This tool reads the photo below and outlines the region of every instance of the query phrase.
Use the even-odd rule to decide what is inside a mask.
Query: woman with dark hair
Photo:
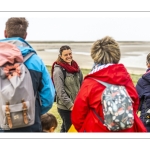
[[[60,48],[58,59],[53,63],[51,73],[52,80],[53,80],[56,91],[56,100],[58,112],[60,115],[62,119],[62,124],[60,133],[61,132],[67,132],[72,124],[71,119],[71,112],[73,108],[75,98],[80,88],[83,78],[82,72],[81,71],[78,65],[73,59],[72,55],[72,51],[70,47],[66,45],[65,45]]]
[[[72,123],[78,132],[116,132],[107,128],[104,120],[104,116],[111,115],[114,111],[119,110],[115,114],[113,121],[110,122],[112,127],[116,123],[122,127],[121,130],[115,131],[120,132],[146,132],[146,130],[140,119],[138,117],[136,113],[139,105],[139,99],[136,90],[129,74],[123,64],[119,64],[119,62],[121,55],[119,46],[117,42],[111,37],[108,36],[94,42],[91,51],[91,56],[94,62],[94,65],[91,71],[85,78],[81,88],[75,100],[74,107],[72,113]],[[112,85],[117,85],[124,86],[129,95],[133,102],[131,106],[126,111],[126,104],[124,103],[122,107],[118,109],[114,107],[114,110],[112,109],[115,104],[108,101],[107,102],[109,106],[106,114],[103,113],[104,106],[106,106],[106,102],[102,106],[102,101],[111,95],[113,97],[119,93],[117,92],[112,94],[108,93],[105,94],[105,97],[103,97],[103,92],[106,87],[103,84],[96,82],[100,80],[103,83],[108,83]],[[132,116],[128,112],[133,105],[132,111],[133,111],[134,120],[129,128],[125,129],[123,124],[128,118],[132,121],[129,117]],[[125,117],[123,121],[119,118],[125,112]],[[119,106],[121,102],[119,100],[123,97],[119,97],[118,102]],[[119,119],[122,121],[119,122]],[[109,120],[112,118],[108,118]]]

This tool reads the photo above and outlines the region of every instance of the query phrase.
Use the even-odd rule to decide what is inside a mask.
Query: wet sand
[[[80,68],[84,68],[91,69],[93,65],[93,61],[91,57],[90,56],[90,49],[92,45],[92,42],[78,43],[69,42],[67,43],[59,42],[61,43],[56,42],[58,43],[39,43],[39,46],[38,44],[30,43],[36,50],[38,54],[42,59],[46,65],[52,65],[53,62],[57,59],[59,48],[63,45],[68,45],[72,48],[73,54],[73,59],[79,64]],[[126,43],[121,42],[123,43],[119,43],[121,51],[121,59],[119,63],[123,63],[127,69],[129,73],[134,74],[143,74],[146,70],[146,57],[147,55],[150,51],[150,43],[148,42],[124,42]]]

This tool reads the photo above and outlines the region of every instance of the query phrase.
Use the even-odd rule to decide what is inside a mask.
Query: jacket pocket
[[[29,107],[29,102],[27,101],[25,102],[27,107],[26,110],[23,110],[23,106],[22,103],[11,105],[6,105],[2,105],[2,110],[4,118],[3,121],[2,126],[4,126],[9,129],[11,127],[8,125],[12,124],[12,129],[15,128],[21,127],[24,126],[24,125],[29,123],[30,121],[30,117],[28,112],[30,105]],[[9,111],[6,110],[6,108],[7,106],[9,107]],[[28,123],[24,122],[27,121]]]

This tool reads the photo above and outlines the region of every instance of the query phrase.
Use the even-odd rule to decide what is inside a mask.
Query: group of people
[[[36,52],[25,40],[27,36],[27,29],[29,22],[24,18],[17,17],[13,17],[8,19],[6,23],[6,27],[4,33],[5,39],[0,40],[0,42],[5,42],[12,43],[19,47],[23,56],[25,56],[29,53],[34,52],[34,55],[25,62],[25,64],[29,71],[32,79],[33,86],[34,92],[36,96],[35,107],[35,120],[33,125],[21,128],[6,130],[2,132],[54,132],[58,124],[56,117],[52,114],[48,112],[52,107],[55,98],[56,99],[57,109],[60,116],[62,120],[62,123],[60,132],[67,132],[71,126],[73,124],[77,132],[112,132],[100,121],[98,116],[104,120],[103,108],[101,103],[102,99],[102,94],[106,86],[100,84],[95,80],[100,80],[111,84],[124,86],[132,100],[133,111],[134,119],[134,123],[132,127],[122,130],[117,131],[120,132],[150,132],[150,121],[148,121],[148,111],[150,107],[150,79],[149,75],[150,73],[150,69],[142,76],[137,83],[136,88],[134,85],[131,78],[124,65],[119,63],[121,55],[120,48],[117,42],[111,37],[107,36],[94,42],[91,48],[91,56],[93,60],[94,64],[92,69],[90,73],[83,78],[83,75],[79,66],[77,62],[73,58],[72,53],[72,49],[68,45],[64,45],[60,47],[59,54],[57,60],[52,64],[51,77],[45,65]],[[150,67],[150,53],[147,57],[147,65],[149,69]],[[139,118],[137,114],[138,110],[142,111]],[[94,112],[96,112],[97,116]],[[149,114],[150,117],[150,111]]]

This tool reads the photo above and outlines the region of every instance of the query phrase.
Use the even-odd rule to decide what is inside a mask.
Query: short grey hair
[[[117,64],[119,62],[121,55],[119,46],[117,42],[112,38],[108,36],[107,36],[103,38],[94,42],[91,49],[91,56],[95,63],[105,64],[112,63]]]

